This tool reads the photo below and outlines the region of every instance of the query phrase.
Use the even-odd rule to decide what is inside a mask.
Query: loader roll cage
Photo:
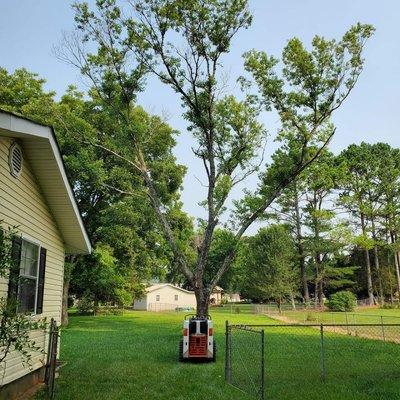
[[[206,318],[200,318],[196,316],[198,315],[194,314],[186,314],[184,318],[185,320],[190,319],[207,319],[211,320],[212,319],[210,315],[209,316],[208,314]]]

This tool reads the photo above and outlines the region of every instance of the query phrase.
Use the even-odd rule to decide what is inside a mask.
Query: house
[[[237,303],[235,302],[240,302],[242,301],[240,295],[240,293],[227,293],[229,294],[225,294],[227,301],[227,302],[231,303],[232,302]]]
[[[142,299],[134,300],[134,310],[160,311],[173,310],[177,308],[196,308],[196,300],[194,292],[179,287],[168,283],[164,283],[162,284],[155,284],[146,288],[146,295]]]
[[[210,297],[210,304],[213,305],[220,305],[222,301],[222,298],[224,291],[221,287],[217,286],[216,285]]]
[[[30,314],[35,318],[55,319],[58,325],[61,319],[64,261],[65,254],[88,254],[91,250],[91,245],[83,224],[72,190],[68,181],[53,129],[9,113],[0,111],[0,223],[2,228],[15,227],[14,254],[18,262],[16,271],[17,285],[10,284],[6,279],[0,279],[0,297],[5,298],[12,296],[18,301],[18,312]],[[7,357],[0,378],[1,391],[0,398],[13,398],[16,390],[33,384],[42,379],[47,355],[38,352],[33,355],[30,367],[22,365],[20,354],[13,350]],[[32,332],[32,337],[47,353],[48,333],[40,330]]]
[[[146,296],[140,299],[134,301],[134,310],[161,311],[174,310],[178,308],[196,308],[196,300],[194,292],[182,288],[169,283],[153,284],[146,288]],[[210,305],[217,305],[221,304],[223,289],[216,285],[210,297]]]

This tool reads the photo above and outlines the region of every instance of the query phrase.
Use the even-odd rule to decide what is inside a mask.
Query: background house
[[[142,299],[134,300],[134,309],[138,310],[157,311],[174,310],[178,307],[182,308],[187,307],[196,308],[196,300],[194,292],[186,290],[168,283],[164,283],[162,284],[156,284],[146,288],[146,295]]]
[[[59,325],[61,319],[64,261],[65,254],[85,254],[91,252],[91,246],[75,201],[72,190],[67,179],[61,156],[52,128],[38,124],[6,112],[0,111],[0,222],[3,227],[15,227],[16,234],[13,245],[17,268],[11,272],[17,275],[18,285],[10,285],[6,279],[0,279],[0,298],[12,296],[19,300],[18,312],[28,313],[38,318],[55,319]],[[1,395],[8,399],[12,397],[16,389],[26,386],[26,380],[32,383],[41,379],[47,355],[40,353],[33,354],[31,368],[22,365],[19,353],[14,351],[6,357],[5,369],[0,376],[0,385],[7,385],[6,389],[2,388]],[[48,332],[36,331],[31,336],[47,352]]]
[[[223,293],[224,295],[224,291],[221,287],[217,286],[216,285],[210,297],[210,304],[213,305],[219,305],[221,304]]]
[[[159,311],[174,310],[178,307],[180,308],[189,307],[196,308],[196,300],[194,292],[179,287],[169,283],[153,284],[146,288],[146,295],[142,299],[134,300],[134,309],[136,310]],[[221,304],[222,296],[224,291],[221,287],[216,286],[210,298],[210,305],[217,305]]]
[[[228,302],[241,302],[241,297],[239,293],[225,293],[224,295],[226,298]]]

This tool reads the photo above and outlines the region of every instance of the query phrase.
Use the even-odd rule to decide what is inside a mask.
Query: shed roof
[[[52,213],[64,242],[66,252],[70,254],[86,254],[91,252],[91,244],[82,220],[72,189],[68,180],[58,144],[52,127],[39,124],[14,114],[0,110],[0,136],[16,138],[22,144],[24,155],[31,167],[38,181],[39,186]]]

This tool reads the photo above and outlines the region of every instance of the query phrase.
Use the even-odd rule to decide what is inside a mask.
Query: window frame
[[[156,294],[156,301],[158,301],[159,303],[160,299],[160,294]]]
[[[177,294],[174,295],[174,300],[177,301],[179,301],[179,295]]]
[[[31,315],[37,315],[38,288],[39,284],[39,277],[40,261],[41,249],[42,247],[40,242],[26,235],[21,235],[21,253],[19,263],[19,273],[18,277],[20,278],[31,279],[31,280],[35,279],[36,283],[35,284],[35,291],[34,308],[33,312],[26,312],[26,314]],[[32,276],[24,275],[21,274],[22,252],[22,249],[25,242],[37,246],[38,251],[37,254],[37,264],[36,279]],[[17,297],[17,301],[19,301],[20,289],[20,282],[18,281]],[[19,307],[17,303],[17,314],[22,312],[18,309]]]

